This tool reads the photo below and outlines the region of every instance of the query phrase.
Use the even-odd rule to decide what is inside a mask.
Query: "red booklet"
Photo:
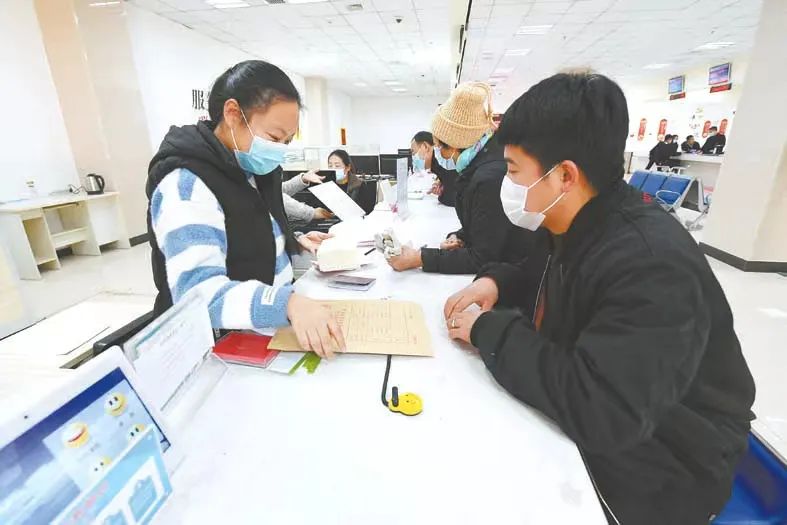
[[[216,343],[213,352],[227,362],[232,363],[258,367],[266,368],[279,353],[277,350],[268,350],[268,345],[271,341],[271,337],[254,333],[240,332],[231,332]]]

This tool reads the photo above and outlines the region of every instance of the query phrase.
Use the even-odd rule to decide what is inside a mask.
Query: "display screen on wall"
[[[668,93],[670,95],[683,92],[685,89],[685,76],[672,77],[674,78],[669,79],[668,86]]]
[[[727,63],[715,66],[714,66],[709,69],[709,78],[708,82],[711,86],[729,83],[731,74],[731,63]]]

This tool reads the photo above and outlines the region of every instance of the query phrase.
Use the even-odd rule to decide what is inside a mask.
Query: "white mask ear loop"
[[[253,141],[254,135],[242,109],[239,108],[242,116]],[[234,129],[230,128],[231,136],[233,140],[234,146],[236,151],[240,151],[234,134]]]

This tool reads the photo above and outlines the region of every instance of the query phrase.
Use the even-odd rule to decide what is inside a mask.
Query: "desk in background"
[[[7,244],[21,279],[41,279],[40,269],[59,269],[61,264],[56,250],[70,247],[75,255],[101,255],[100,247],[111,244],[121,248],[130,248],[129,242],[117,192],[108,192],[98,195],[76,195],[67,193],[0,204],[0,236]]]
[[[607,524],[577,448],[553,424],[499,388],[474,350],[448,340],[441,309],[447,296],[472,281],[472,276],[426,274],[418,270],[396,274],[376,252],[375,266],[355,273],[377,276],[378,282],[365,294],[328,288],[323,277],[311,270],[295,283],[297,291],[318,299],[389,298],[417,301],[422,305],[434,345],[435,358],[393,358],[389,385],[422,395],[425,412],[410,419],[382,408],[380,394],[386,358],[382,356],[346,355],[321,363],[315,374],[283,375],[234,365],[179,436],[186,457],[173,477],[174,493],[153,523],[318,523],[322,525],[451,524],[488,523],[498,525],[530,523],[560,523]],[[363,222],[371,232],[394,224],[415,245],[436,244],[459,226],[454,209],[440,206],[431,195],[423,200],[410,202],[411,218],[401,223],[380,206]]]
[[[684,173],[698,179],[701,179],[706,193],[712,193],[715,187],[721,166],[724,160],[724,155],[703,155],[691,153],[684,153],[671,159],[678,161],[678,166],[686,168]],[[634,153],[629,168],[631,174],[637,170],[644,170],[648,162],[648,153]]]

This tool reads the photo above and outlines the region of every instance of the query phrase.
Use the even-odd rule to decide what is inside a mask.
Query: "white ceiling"
[[[752,45],[761,7],[761,0],[473,0],[461,80],[488,80],[492,77],[505,76],[505,80],[496,82],[496,107],[504,108],[534,83],[564,68],[590,67],[615,79],[625,85],[634,85],[679,74],[694,66],[723,61],[747,54]],[[545,35],[516,35],[519,27],[551,24]],[[735,42],[733,46],[713,51],[694,51],[701,44],[722,41]],[[505,50],[530,49],[526,56],[505,56]],[[662,69],[642,69],[650,64],[669,64]]]
[[[451,37],[451,25],[446,14],[451,4],[459,2],[465,6],[468,0],[334,0],[296,5],[267,5],[265,0],[244,0],[252,6],[233,9],[216,9],[204,0],[126,0],[131,3],[189,27],[216,40],[232,45],[301,75],[325,77],[331,85],[355,96],[414,95],[446,95],[450,89],[454,73],[455,61],[452,56],[458,37]],[[361,12],[350,12],[346,6],[356,3],[364,5]],[[386,85],[384,81],[397,81],[399,85]],[[407,90],[399,94],[392,89]]]

